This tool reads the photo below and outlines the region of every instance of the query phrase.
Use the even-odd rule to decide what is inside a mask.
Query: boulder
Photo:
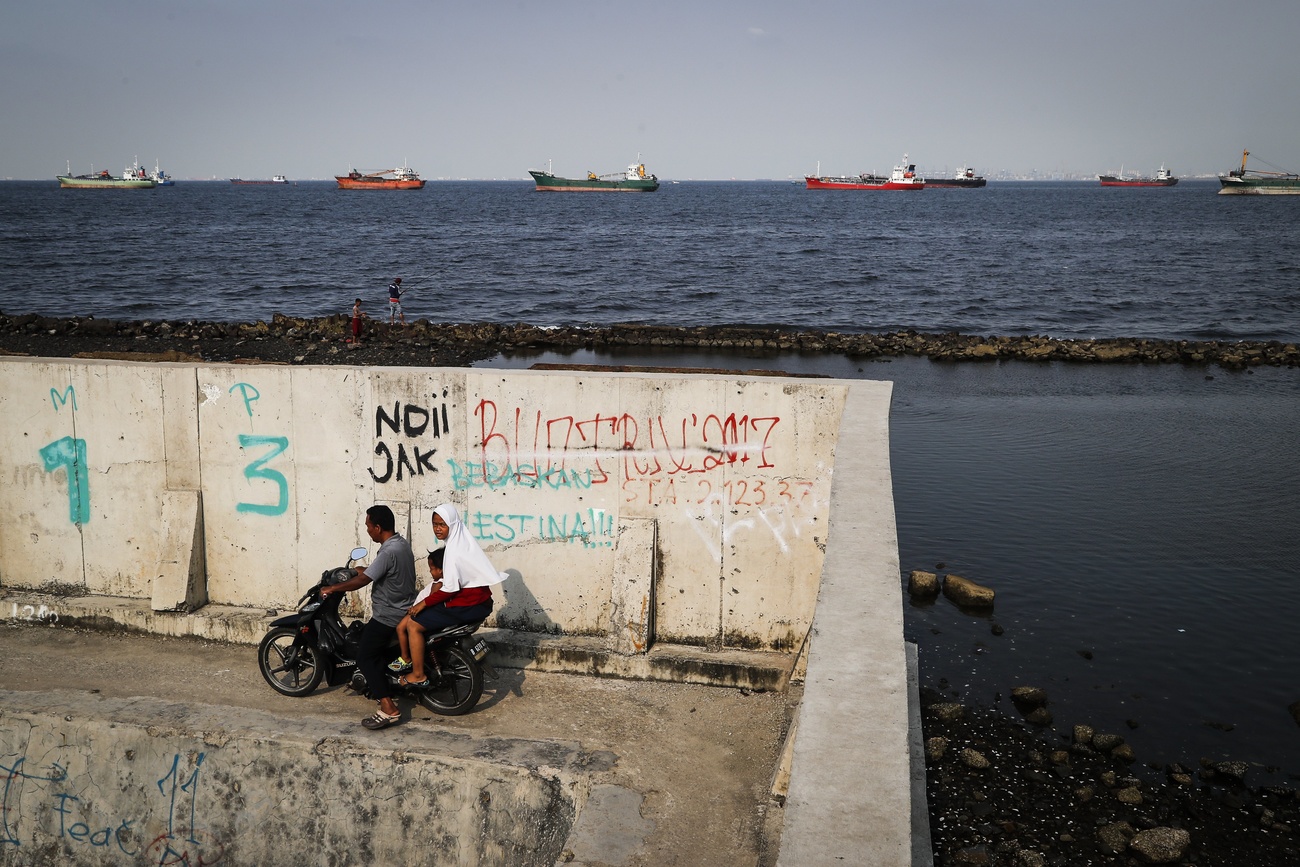
[[[939,580],[935,573],[913,569],[909,576],[908,592],[912,596],[927,599],[933,599],[937,597],[940,591]]]
[[[1190,835],[1186,830],[1178,828],[1158,827],[1138,832],[1129,843],[1129,849],[1144,862],[1150,864],[1173,864],[1182,860],[1190,844]]]
[[[1011,699],[1018,705],[1030,707],[1045,706],[1049,700],[1046,691],[1038,687],[1024,686],[1016,686],[1011,691]]]
[[[964,748],[960,754],[961,761],[967,766],[976,770],[983,770],[990,767],[990,763],[986,757],[981,753],[971,748]]]
[[[943,595],[961,608],[978,609],[991,609],[994,604],[995,591],[970,580],[957,575],[950,574],[945,576],[942,588]]]
[[[1124,743],[1123,737],[1115,734],[1097,732],[1092,736],[1092,745],[1100,752],[1107,753]]]
[[[961,720],[964,716],[965,712],[965,707],[958,703],[947,702],[932,705],[929,709],[936,719],[947,722],[953,722]]]
[[[1128,822],[1121,821],[1105,825],[1098,829],[1097,836],[1103,850],[1110,854],[1118,854],[1126,850],[1130,841],[1134,838],[1135,834],[1133,829]]]

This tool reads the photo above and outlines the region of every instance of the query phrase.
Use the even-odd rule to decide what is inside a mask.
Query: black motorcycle
[[[338,612],[344,593],[329,594],[322,602],[320,589],[347,581],[356,575],[351,563],[367,556],[367,548],[359,547],[352,551],[347,565],[323,572],[320,581],[306,592],[300,600],[298,612],[275,620],[258,647],[258,666],[267,683],[279,693],[297,698],[311,694],[323,680],[332,687],[346,683],[356,692],[366,693],[365,679],[356,664],[362,622],[355,621],[345,626]],[[477,704],[484,686],[485,669],[495,680],[495,674],[486,660],[489,645],[481,638],[470,638],[483,622],[479,621],[425,635],[427,687],[402,686],[397,673],[385,674],[396,691],[413,699],[434,713],[451,716],[468,713]],[[391,646],[394,661],[399,654],[396,639]]]

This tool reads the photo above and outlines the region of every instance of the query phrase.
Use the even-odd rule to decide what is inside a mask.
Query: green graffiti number
[[[237,503],[237,512],[277,516],[285,513],[288,505],[288,482],[284,475],[278,471],[263,466],[288,449],[288,439],[284,437],[277,437],[240,434],[239,439],[240,447],[244,449],[259,446],[272,446],[271,450],[245,467],[244,474],[247,479],[264,479],[274,482],[278,487],[279,493],[278,503],[272,504]]]
[[[61,467],[66,470],[68,480],[69,514],[70,521],[78,525],[86,524],[90,518],[88,474],[87,469],[87,452],[85,440],[64,437],[41,448],[40,453],[46,472],[53,472]]]

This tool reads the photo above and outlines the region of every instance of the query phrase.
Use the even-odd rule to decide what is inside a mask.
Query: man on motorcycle
[[[372,617],[365,625],[360,638],[357,666],[365,678],[368,689],[379,705],[375,713],[361,722],[367,729],[378,730],[398,722],[401,715],[385,675],[389,648],[395,638],[397,625],[413,603],[416,593],[416,581],[413,552],[408,542],[395,531],[395,517],[390,507],[375,505],[366,510],[365,528],[371,540],[381,544],[369,567],[357,567],[355,577],[339,584],[321,588],[322,601],[327,595],[359,589],[373,583],[371,596]]]

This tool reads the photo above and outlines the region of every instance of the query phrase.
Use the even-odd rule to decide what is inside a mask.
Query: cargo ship
[[[339,189],[358,190],[415,190],[422,189],[426,182],[420,178],[416,171],[404,165],[398,168],[362,174],[354,169],[344,176],[335,176]]]
[[[916,173],[916,165],[907,162],[908,157],[905,153],[902,164],[895,166],[888,177],[865,173],[855,176],[805,176],[806,189],[811,190],[922,190],[927,182]]]
[[[276,175],[269,179],[253,179],[231,178],[230,181],[232,184],[245,185],[286,185],[290,183],[286,176],[282,175]]]
[[[1178,184],[1178,179],[1173,175],[1172,171],[1167,169],[1162,165],[1155,177],[1125,177],[1122,168],[1119,175],[1098,175],[1101,186],[1122,187],[1170,187]]]
[[[69,162],[68,173],[57,177],[61,188],[84,189],[154,189],[158,184],[157,180],[151,178],[137,160],[133,165],[126,168],[121,176],[113,176],[107,170],[85,175],[72,175]]]
[[[953,177],[936,179],[932,177],[924,179],[925,187],[954,188],[978,188],[986,186],[986,179],[982,176],[977,176],[974,170],[968,167],[959,167]]]
[[[556,176],[551,171],[529,170],[538,191],[567,192],[609,191],[622,192],[654,192],[660,187],[656,175],[647,175],[644,163],[637,162],[629,165],[623,172],[601,175],[589,171],[586,178],[574,179]]]
[[[1247,169],[1246,165],[1249,152],[1244,150],[1240,168],[1218,177],[1221,185],[1219,195],[1300,195],[1300,175],[1279,170],[1270,171]]]

